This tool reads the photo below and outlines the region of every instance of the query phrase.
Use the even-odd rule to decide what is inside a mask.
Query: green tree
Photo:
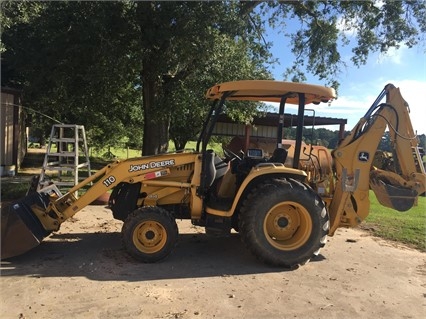
[[[422,134],[418,136],[419,142],[419,146],[424,148],[425,150],[426,148],[426,135],[424,134]]]
[[[144,59],[143,70],[147,71],[142,78],[147,89],[144,93],[145,129],[144,137],[151,133],[154,138],[150,140],[149,146],[144,139],[144,150],[150,153],[165,150],[168,140],[167,136],[170,120],[165,112],[152,112],[152,105],[165,109],[163,105],[154,99],[165,92],[171,92],[164,83],[183,81],[192,74],[198,73],[190,67],[196,64],[197,58],[208,59],[208,54],[214,54],[211,41],[203,41],[213,39],[211,31],[220,31],[221,35],[229,35],[237,39],[242,39],[253,46],[257,46],[257,50],[250,51],[258,57],[267,58],[268,43],[262,42],[263,22],[268,10],[273,10],[269,21],[273,26],[286,20],[300,22],[300,29],[291,35],[293,46],[291,50],[295,56],[294,65],[286,72],[294,81],[305,80],[305,70],[332,86],[338,88],[338,83],[335,79],[344,64],[339,51],[340,45],[353,44],[353,53],[352,62],[357,66],[365,63],[370,53],[375,51],[386,52],[391,48],[398,48],[402,43],[411,48],[422,40],[426,28],[425,15],[425,6],[424,2],[402,1],[388,1],[377,3],[373,1],[353,2],[323,1],[311,1],[261,2],[252,1],[236,3],[231,2],[209,3],[144,3],[142,11],[151,19],[140,19],[145,27],[148,20],[149,26],[160,27],[162,31],[154,42],[160,48]],[[348,29],[355,32],[356,44],[350,42],[345,33]],[[181,114],[193,119],[199,113],[187,110]],[[174,43],[166,41],[176,34],[185,36]],[[191,45],[198,48],[197,52],[187,50]],[[160,120],[153,118],[154,113],[161,114]],[[175,113],[173,118],[175,122],[181,116]],[[153,62],[165,62],[153,67]],[[163,143],[158,143],[158,139],[162,139]],[[175,55],[169,52],[180,53]],[[233,23],[238,25],[230,27]],[[182,139],[189,138],[191,134]]]
[[[118,141],[131,134],[141,141],[142,114],[140,106],[140,90],[137,86],[137,71],[128,55],[130,42],[125,15],[129,5],[121,2],[110,2],[106,3],[96,2],[2,2],[2,17],[6,17],[7,22],[2,31],[2,85],[8,85],[23,89],[25,105],[60,122],[85,125],[90,141],[90,145],[97,146],[116,145]],[[34,130],[49,133],[52,121],[46,117],[38,117],[39,121],[33,122]]]
[[[64,2],[31,3],[2,2],[2,14],[8,23],[2,34],[4,52],[2,81],[23,88],[26,100],[31,102],[31,106],[63,122],[77,122],[88,126],[94,142],[109,144],[122,139],[132,128],[136,127],[143,117],[143,154],[153,154],[165,151],[167,147],[171,119],[179,119],[181,110],[170,105],[175,90],[182,87],[183,82],[195,73],[202,77],[199,68],[212,69],[212,57],[226,61],[227,51],[216,55],[215,42],[222,35],[240,42],[251,43],[255,30],[247,30],[247,22],[240,19],[238,3],[226,2]],[[194,92],[204,92],[207,87],[204,82],[189,80],[186,85],[204,85],[189,88]],[[269,55],[263,46],[253,46],[256,55]],[[210,75],[208,85],[217,82]],[[227,64],[233,66],[224,72],[234,71],[235,65]],[[251,57],[241,58],[250,64]],[[143,116],[139,115],[135,107],[143,111]],[[240,54],[252,54],[247,50]],[[199,93],[191,97],[201,98]],[[191,101],[192,105],[199,102]]]
[[[176,134],[187,121],[199,125],[203,112],[197,109],[204,99],[202,95],[208,87],[225,78],[234,79],[246,75],[239,68],[241,64],[228,63],[228,59],[235,62],[235,56],[227,48],[235,51],[239,44],[245,43],[247,47],[239,50],[240,58],[252,65],[255,60],[269,55],[264,46],[259,46],[255,41],[254,33],[256,32],[245,19],[241,19],[241,9],[236,2],[138,2],[136,10],[138,27],[145,31],[140,35],[139,42],[140,48],[145,50],[142,55],[141,85],[143,89],[144,133],[143,154],[159,153],[167,150],[171,126],[173,137],[179,149],[188,138],[192,137],[195,132],[183,132],[182,137]],[[218,74],[220,69],[220,76],[213,79],[213,74]],[[226,70],[221,63],[230,67]],[[232,77],[224,74],[234,74]]]
[[[293,64],[286,72],[286,76],[294,81],[305,81],[307,72],[326,82],[331,86],[337,89],[339,84],[336,78],[347,65],[343,60],[340,51],[345,46],[351,46],[353,55],[350,61],[357,67],[366,63],[369,55],[373,52],[387,53],[390,48],[399,48],[402,44],[410,48],[425,42],[426,26],[426,1],[378,1],[372,0],[368,1],[279,1],[268,2],[262,5],[262,13],[267,14],[272,10],[270,17],[270,23],[274,26],[283,28],[283,34],[290,37],[293,43],[291,50],[294,56]],[[298,23],[298,29],[292,34],[286,32],[286,22]]]
[[[171,123],[186,120],[180,116],[197,117],[198,111],[169,104],[176,101],[191,105],[198,105],[201,93],[210,86],[227,78],[224,74],[236,74],[234,79],[244,76],[265,75],[255,67],[250,70],[256,73],[241,73],[240,66],[226,50],[218,52],[217,39],[235,40],[229,48],[246,45],[246,55],[240,58],[255,65],[260,61],[268,61],[269,44],[262,39],[264,23],[269,22],[292,38],[292,48],[287,49],[294,64],[287,71],[288,78],[294,81],[303,81],[307,72],[337,89],[336,77],[345,65],[339,50],[344,45],[353,45],[352,63],[357,66],[364,64],[373,51],[386,52],[403,44],[411,48],[423,40],[426,33],[426,6],[424,1],[274,1],[268,2],[246,1],[205,1],[153,2],[144,1],[96,2],[13,2],[3,1],[1,14],[2,22],[2,83],[23,88],[25,99],[32,107],[64,122],[80,122],[90,128],[95,142],[109,144],[127,137],[133,141],[140,138],[143,124],[143,153],[147,155],[166,151]],[[292,35],[285,28],[285,23],[297,22],[299,26]],[[346,31],[354,31],[354,40],[346,36]],[[220,63],[227,64],[229,68],[223,72]]]
[[[270,79],[271,75],[267,70],[265,66],[267,56],[254,57],[251,53],[255,52],[258,48],[240,39],[234,39],[228,36],[222,35],[217,32],[211,40],[214,44],[212,54],[201,61],[200,65],[197,65],[193,74],[189,75],[184,81],[177,83],[171,94],[165,95],[169,105],[173,105],[178,116],[172,118],[170,129],[170,137],[173,141],[176,149],[182,149],[189,140],[197,139],[199,133],[202,126],[202,122],[206,115],[209,108],[209,101],[206,101],[204,94],[208,88],[217,83],[241,79]],[[228,115],[234,118],[238,117],[239,121],[249,123],[255,114],[262,110],[258,103],[240,104],[229,102]],[[203,90],[193,90],[196,88],[206,88]]]

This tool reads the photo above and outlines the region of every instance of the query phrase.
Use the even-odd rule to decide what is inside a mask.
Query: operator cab
[[[201,153],[202,159],[200,185],[197,189],[197,195],[210,203],[209,197],[217,195],[221,198],[226,197],[232,198],[236,191],[253,168],[259,165],[283,165],[287,157],[287,150],[282,146],[284,107],[287,103],[298,105],[297,129],[294,155],[292,159],[292,168],[299,169],[299,162],[302,146],[302,134],[305,105],[312,103],[317,104],[330,101],[336,97],[334,89],[321,86],[298,83],[267,80],[244,80],[223,83],[210,87],[205,96],[213,102],[205,120],[197,142],[196,151]],[[234,152],[228,149],[224,149],[225,158],[224,162],[229,164],[229,168],[218,169],[219,160],[217,155],[207,149],[211,137],[220,115],[225,112],[225,102],[231,100],[265,102],[275,102],[280,104],[279,111],[279,120],[273,155],[269,159],[261,148],[239,148]],[[222,192],[224,181],[230,176],[235,179],[235,189],[230,189]],[[239,150],[245,149],[244,153]],[[231,185],[232,181],[226,184]]]

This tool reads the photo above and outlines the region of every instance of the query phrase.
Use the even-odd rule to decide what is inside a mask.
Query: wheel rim
[[[133,233],[133,242],[137,249],[142,252],[147,253],[155,253],[160,251],[164,247],[167,240],[167,233],[163,225],[157,222],[153,221],[147,221],[138,225],[135,229]]]
[[[269,243],[276,248],[284,251],[293,250],[299,248],[305,244],[309,238],[312,231],[312,220],[308,211],[305,207],[298,203],[294,202],[286,201],[272,207],[266,215],[263,226],[264,233]]]

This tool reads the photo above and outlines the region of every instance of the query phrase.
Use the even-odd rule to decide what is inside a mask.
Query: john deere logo
[[[367,162],[369,159],[369,153],[367,152],[360,152],[358,156],[359,161],[363,162]]]

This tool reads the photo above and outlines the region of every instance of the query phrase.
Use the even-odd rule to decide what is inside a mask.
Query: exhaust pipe
[[[50,201],[48,194],[35,192],[1,209],[1,258],[2,260],[20,255],[39,245],[41,241],[51,233],[51,231],[47,231],[34,213],[31,207],[35,205],[41,208],[46,209]]]

